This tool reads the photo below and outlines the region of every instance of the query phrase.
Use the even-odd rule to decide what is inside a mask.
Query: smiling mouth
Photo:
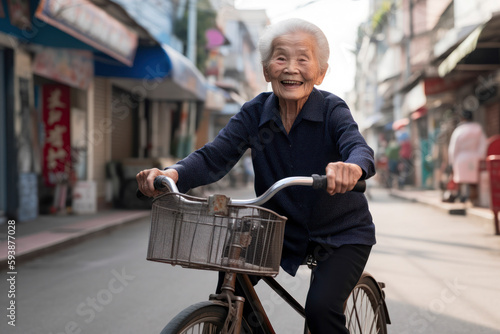
[[[302,85],[302,82],[298,81],[288,80],[285,80],[281,81],[281,85],[282,84],[285,86],[298,86]]]

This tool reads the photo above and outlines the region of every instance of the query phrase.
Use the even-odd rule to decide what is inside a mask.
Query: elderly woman
[[[293,276],[308,254],[314,254],[318,262],[306,302],[307,323],[312,333],[347,333],[343,311],[343,304],[361,275],[375,240],[375,229],[365,196],[359,193],[349,192],[359,179],[366,179],[374,174],[373,152],[361,135],[345,102],[331,93],[318,90],[314,86],[322,83],[328,68],[329,48],[326,37],[317,26],[299,19],[290,19],[270,26],[261,38],[259,45],[265,79],[272,84],[272,92],[262,93],[244,105],[212,142],[165,170],[151,169],[140,172],[137,176],[139,188],[144,194],[151,196],[158,195],[152,186],[156,175],[166,175],[175,180],[181,192],[216,181],[229,171],[247,149],[251,149],[255,178],[255,195],[260,195],[276,181],[285,177],[327,173],[327,192],[301,187],[290,187],[277,194],[266,206],[287,218],[281,267]]]

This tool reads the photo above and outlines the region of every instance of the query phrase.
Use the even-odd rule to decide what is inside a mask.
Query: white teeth
[[[286,81],[281,81],[285,84],[300,84],[300,82],[296,81],[290,81],[284,80]]]

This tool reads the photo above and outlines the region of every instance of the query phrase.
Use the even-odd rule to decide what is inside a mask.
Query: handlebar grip
[[[164,182],[164,181],[166,178],[165,176],[159,175],[161,176],[157,176],[154,181],[154,188],[157,190],[161,190],[167,187],[166,186]],[[149,199],[149,197],[145,195],[138,189],[137,189],[136,193],[136,197],[142,200],[147,199]]]
[[[163,190],[166,186],[166,181],[165,181],[167,177],[162,175],[160,175],[156,177],[154,181],[154,188],[157,190]]]
[[[327,179],[326,175],[320,175],[322,176],[316,174],[312,175],[313,181],[312,187],[315,189],[322,189],[326,190],[327,188]],[[351,191],[364,193],[366,190],[366,181],[364,180],[359,180]]]
[[[359,180],[351,191],[363,193],[366,191],[366,181],[364,180]]]
[[[314,174],[312,175],[313,181],[312,187],[315,189],[321,189],[326,190],[327,188],[327,179],[326,175],[321,175],[321,176],[317,174]]]

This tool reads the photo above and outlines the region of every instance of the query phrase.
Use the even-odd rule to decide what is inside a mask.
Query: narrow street
[[[149,229],[149,221],[145,220],[18,266],[16,302],[18,306],[16,328],[9,327],[4,319],[0,325],[0,333],[45,334],[76,333],[108,334],[142,333],[159,333],[171,317],[190,304],[207,299],[216,284],[216,274],[212,272],[191,270],[145,261]],[[392,323],[389,327],[389,333],[399,334],[410,333],[500,333],[500,320],[497,313],[500,308],[500,238],[491,235],[490,226],[481,221],[465,216],[450,216],[441,211],[424,205],[403,201],[389,196],[386,190],[372,189],[370,205],[377,226],[378,242],[373,251],[366,270],[388,285],[385,290]],[[277,333],[300,333],[304,322],[261,283],[258,287],[264,305],[269,312]],[[277,277],[299,301],[304,302],[309,278],[308,268],[300,269],[296,279],[282,273]],[[231,195],[240,198],[249,197],[248,192],[235,192]],[[4,278],[0,284],[1,292],[9,289]],[[2,293],[1,305],[5,305],[6,293]]]

